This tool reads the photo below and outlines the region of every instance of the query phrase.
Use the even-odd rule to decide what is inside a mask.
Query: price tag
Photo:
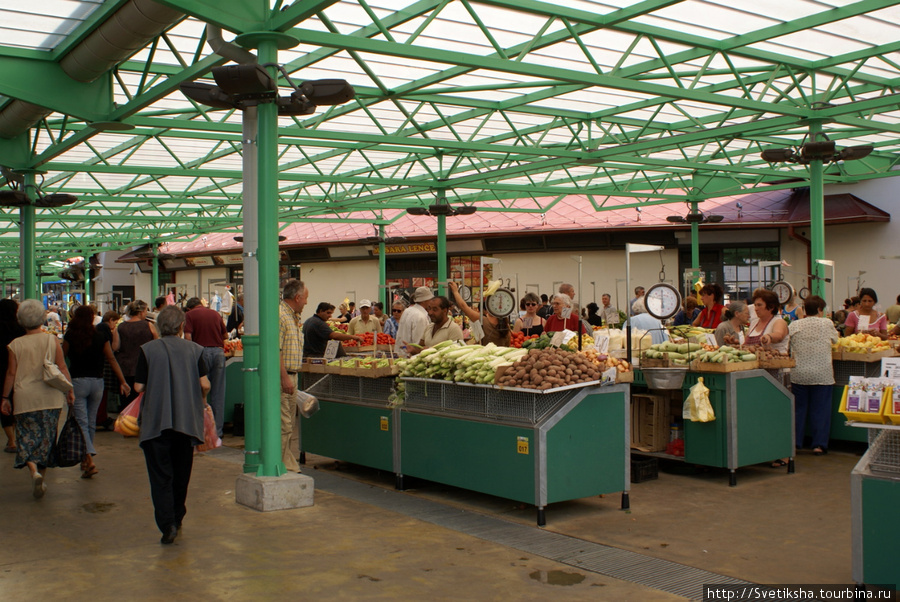
[[[598,332],[594,332],[594,344],[595,348],[599,353],[604,354],[608,353],[609,343],[609,336],[605,334],[601,334]]]
[[[882,376],[896,380],[900,379],[900,358],[883,358],[881,361],[881,372]],[[900,389],[900,385],[896,388]]]
[[[574,335],[574,332],[566,330],[561,331],[557,331],[551,339],[551,346],[559,347],[563,344],[570,338]]]
[[[562,318],[566,320],[571,317],[572,311],[571,307],[567,307],[562,309],[561,314]]]
[[[523,328],[528,329],[532,328],[533,322],[533,318],[529,316],[530,317],[524,317],[522,318],[523,324]]]
[[[529,454],[529,441],[528,437],[518,436],[517,439],[517,453],[527,455]]]
[[[471,334],[474,340],[479,343],[483,340],[484,336],[484,330],[481,324],[481,320],[470,322],[470,328]]]
[[[389,431],[389,418],[386,416],[381,416],[380,419],[380,430],[383,431]]]
[[[858,315],[858,321],[857,325],[856,332],[863,332],[869,330],[870,316],[866,315]]]
[[[340,348],[340,341],[332,339],[327,342],[326,347],[324,354],[324,358],[329,362],[335,359]]]
[[[714,346],[718,346],[718,344],[716,340],[715,335],[711,333],[706,333],[705,336],[706,344]]]

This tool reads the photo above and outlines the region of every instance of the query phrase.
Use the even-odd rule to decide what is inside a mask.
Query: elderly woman
[[[537,310],[541,307],[541,300],[539,296],[532,292],[528,292],[523,296],[522,303],[524,307],[525,313],[515,321],[513,332],[522,332],[525,336],[538,335],[543,333],[545,325],[545,320],[537,314]]]
[[[786,354],[789,347],[789,336],[787,324],[779,316],[779,303],[776,294],[766,289],[757,289],[752,296],[756,318],[750,322],[750,326],[745,343],[749,345],[760,344]]]
[[[727,307],[725,313],[726,320],[722,322],[716,327],[715,336],[718,345],[739,345],[743,343],[744,337],[744,328],[750,321],[750,312],[747,304],[741,301],[733,301]]]
[[[448,285],[457,306],[470,321],[472,329],[477,329],[479,324],[484,336],[477,342],[483,345],[493,343],[498,346],[509,346],[511,341],[511,332],[509,322],[506,318],[498,318],[484,309],[480,311],[469,306],[461,296],[456,282],[450,281]]]
[[[144,344],[159,337],[156,326],[147,320],[147,316],[149,309],[147,303],[141,300],[135,300],[127,306],[127,319],[119,324],[117,328],[119,343],[119,348],[116,352],[116,358],[128,384],[131,388],[131,393],[124,398],[123,407],[138,396],[134,386],[134,377],[138,359],[140,347]]]
[[[96,451],[93,444],[96,430],[96,415],[104,394],[104,367],[107,361],[118,380],[119,390],[122,395],[128,395],[130,389],[120,368],[114,357],[110,342],[102,332],[94,326],[94,310],[91,306],[81,305],[74,310],[72,319],[69,323],[63,342],[63,351],[69,359],[75,395],[74,410],[76,419],[84,434],[87,444],[87,450],[81,465],[83,479],[90,478],[98,472],[93,460]]]
[[[71,406],[74,402],[74,391],[64,393],[46,384],[43,379],[43,367],[46,359],[53,360],[64,375],[71,380],[60,344],[55,336],[43,331],[44,309],[40,301],[27,299],[20,306],[17,315],[18,322],[25,330],[25,335],[15,339],[9,345],[8,367],[2,393],[1,411],[8,416],[13,410],[9,397],[15,393],[16,438],[17,444],[15,468],[29,467],[32,481],[32,493],[35,498],[42,498],[46,489],[44,478],[47,468],[54,466],[53,451],[61,410],[66,401]]]
[[[692,325],[704,328],[715,329],[724,318],[725,306],[722,304],[724,296],[724,291],[718,284],[710,283],[702,287],[699,291],[700,298],[703,304],[703,307],[697,317],[693,320]]]
[[[553,296],[551,304],[554,313],[546,319],[544,330],[548,332],[555,332],[566,330],[585,333],[589,332],[577,314],[572,309],[572,299],[567,294],[559,293]]]
[[[186,513],[185,502],[192,469],[193,447],[204,442],[204,413],[205,397],[211,387],[202,357],[203,347],[182,337],[185,319],[183,310],[175,306],[168,306],[159,313],[156,321],[162,338],[145,343],[140,349],[135,378],[135,389],[143,394],[138,421],[141,427],[140,445],[145,455],[156,522],[162,534],[161,544],[170,544],[174,542]]]

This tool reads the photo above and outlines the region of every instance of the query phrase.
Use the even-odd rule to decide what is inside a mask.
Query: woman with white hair
[[[552,298],[551,306],[553,313],[545,320],[544,332],[556,332],[564,330],[569,330],[575,332],[587,333],[591,332],[586,327],[575,311],[572,310],[573,304],[571,297],[563,293],[558,293]]]
[[[669,339],[667,331],[661,322],[646,312],[644,295],[636,299],[632,306],[632,314],[627,323],[634,329],[639,329],[649,332],[653,344],[662,343]]]
[[[23,302],[18,309],[17,319],[26,334],[10,342],[8,366],[2,392],[0,411],[8,415],[13,411],[10,402],[10,395],[15,394],[15,404],[17,453],[14,466],[18,469],[26,467],[30,470],[32,482],[32,493],[35,498],[42,498],[47,487],[44,481],[47,468],[56,465],[53,451],[61,409],[65,403],[72,405],[75,399],[73,389],[65,393],[43,382],[43,367],[46,358],[51,357],[62,373],[71,381],[61,345],[56,337],[42,330],[45,314],[42,302],[32,299]]]

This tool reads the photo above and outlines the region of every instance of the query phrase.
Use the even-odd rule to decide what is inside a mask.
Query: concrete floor
[[[143,457],[136,441],[108,431],[97,433],[99,475],[83,481],[77,468],[50,470],[43,500],[33,500],[27,470],[13,470],[11,454],[0,458],[0,535],[0,600],[66,600],[176,599],[239,600],[322,599],[543,600],[555,595],[570,600],[682,600],[661,590],[591,572],[391,510],[391,501],[417,499],[536,530],[534,509],[511,501],[421,481],[407,492],[393,491],[393,475],[310,455],[304,472],[323,483],[360,482],[375,495],[389,496],[386,503],[370,504],[317,487],[314,507],[261,514],[234,503],[234,484],[240,470],[240,438],[226,437],[227,448],[196,457],[183,532],[172,546],[162,546],[154,524]],[[546,530],[757,583],[851,583],[849,475],[862,447],[818,457],[800,452],[796,475],[762,466],[740,469],[737,488],[729,488],[726,471],[699,472],[677,463],[657,480],[632,485],[630,512],[619,511],[619,495],[583,499],[548,506]]]

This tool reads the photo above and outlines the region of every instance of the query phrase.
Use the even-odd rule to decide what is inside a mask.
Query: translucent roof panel
[[[84,22],[102,4],[104,0],[41,0],[37,2],[26,2],[22,0],[0,0],[0,15],[4,16],[0,22],[0,39],[4,46],[43,51],[52,51]]]

